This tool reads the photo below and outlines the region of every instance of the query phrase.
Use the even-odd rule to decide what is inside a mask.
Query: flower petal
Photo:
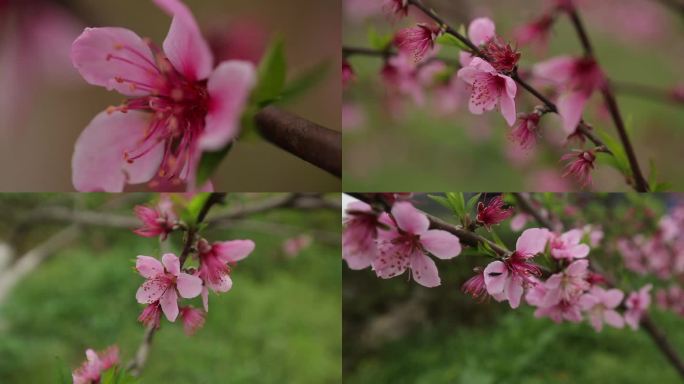
[[[201,294],[202,288],[202,281],[199,277],[195,276],[185,273],[180,273],[177,278],[176,282],[176,286],[179,293],[181,297],[186,298],[193,298]]]
[[[440,285],[441,281],[439,277],[437,267],[434,261],[430,257],[419,251],[415,251],[411,258],[410,266],[413,279],[418,283],[426,287],[435,287]]]
[[[76,143],[72,161],[72,182],[77,190],[83,192],[101,191],[112,192],[122,192],[126,183],[142,183],[150,180],[158,170],[164,150],[163,143],[158,144],[146,154],[132,163],[128,163],[124,158],[124,153],[136,148],[149,124],[150,115],[142,112],[130,111],[126,113],[116,112],[112,114],[105,112],[99,113],[80,135]]]
[[[175,255],[171,253],[167,253],[162,256],[162,262],[167,272],[168,272],[175,276],[179,276],[180,272],[180,263],[179,258]]]
[[[169,321],[174,322],[178,315],[179,310],[178,305],[178,299],[177,294],[175,289],[167,289],[159,301],[162,309],[166,317]]]
[[[513,97],[510,97],[506,94],[501,94],[499,100],[499,105],[500,111],[509,126],[512,127],[515,123],[517,118],[515,102]]]
[[[484,273],[485,284],[487,291],[490,295],[495,295],[500,294],[504,291],[508,278],[508,271],[504,263],[500,261],[495,261],[488,264],[483,273]]]
[[[396,202],[393,206],[391,212],[397,222],[399,228],[410,233],[419,235],[427,231],[429,226],[429,221],[426,215],[420,212],[409,202]]]
[[[468,30],[468,36],[471,41],[476,45],[480,45],[485,43],[492,38],[495,37],[495,24],[491,19],[484,17],[474,19],[469,25]]]
[[[136,265],[136,269],[140,274],[142,276],[148,279],[153,278],[158,275],[163,274],[164,268],[162,264],[155,258],[148,256],[139,255],[141,256],[137,256]]]
[[[425,249],[440,259],[450,259],[459,255],[461,251],[461,245],[458,237],[450,233],[443,230],[429,230],[420,236],[420,243],[425,247]]]
[[[212,244],[213,249],[220,260],[225,263],[234,263],[247,257],[255,248],[255,243],[251,240],[233,240],[231,241],[217,242]]]
[[[562,94],[559,98],[557,103],[558,105],[558,111],[563,121],[563,128],[566,134],[570,135],[574,133],[581,119],[584,108],[588,100],[589,96],[585,91],[575,91]]]
[[[624,297],[624,293],[618,289],[609,289],[603,294],[602,299],[603,304],[608,308],[614,308],[618,306]]]
[[[208,281],[207,282],[208,287],[212,289],[215,292],[228,292],[232,287],[233,283],[231,277],[227,274],[220,274],[218,282]]]
[[[166,290],[170,290],[169,285],[166,280],[160,279],[149,279],[144,282],[139,288],[136,293],[136,299],[139,303],[144,304],[149,304],[159,300]]]
[[[568,81],[572,77],[573,69],[575,65],[576,59],[569,56],[561,56],[553,58],[541,63],[537,64],[533,67],[533,74],[541,80],[549,81],[558,84],[562,84]]]
[[[516,251],[520,252],[524,256],[533,256],[544,251],[548,237],[548,229],[531,228],[524,231],[518,239],[516,243]]]
[[[207,84],[210,100],[210,105],[206,120],[206,126],[199,139],[199,145],[202,150],[216,151],[222,148],[239,133],[241,116],[251,92],[256,82],[256,72],[254,67],[251,63],[244,61],[229,61],[221,64],[211,75]]]
[[[605,310],[603,313],[604,321],[608,324],[616,328],[623,328],[624,326],[624,320],[623,318],[617,311],[613,310]]]
[[[163,48],[165,53],[175,69],[192,81],[203,80],[207,78],[211,73],[214,63],[214,59],[209,46],[207,42],[202,35],[198,25],[190,10],[181,2],[177,0],[153,0],[157,5],[173,17],[172,23],[168,33],[163,43]]]
[[[71,58],[74,66],[88,83],[105,87],[109,90],[116,90],[124,95],[137,96],[151,94],[151,88],[157,87],[159,80],[159,71],[155,63],[154,56],[147,44],[134,32],[124,28],[106,27],[104,28],[86,28],[82,34],[73,42],[71,49]]]
[[[517,308],[520,304],[521,299],[523,292],[523,287],[522,280],[516,276],[512,276],[507,282],[505,289],[508,301],[510,305],[513,309]]]

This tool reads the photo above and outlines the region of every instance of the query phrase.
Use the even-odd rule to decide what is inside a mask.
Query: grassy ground
[[[339,245],[317,242],[294,259],[286,259],[279,250],[284,236],[241,229],[238,223],[232,230],[215,231],[207,237],[211,239],[252,238],[257,244],[255,252],[234,270],[234,290],[220,296],[212,295],[206,325],[195,336],[187,337],[179,324],[164,323],[157,335],[142,379],[142,383],[340,383],[341,321]],[[79,244],[57,254],[17,287],[10,299],[0,311],[0,383],[46,383],[55,381],[59,366],[76,367],[84,357],[84,350],[89,347],[100,349],[115,343],[120,346],[124,361],[130,358],[141,339],[144,329],[135,319],[143,307],[135,302],[135,292],[142,279],[132,268],[137,254],[157,255],[155,241],[139,238],[126,232],[116,233],[94,230],[83,236]],[[339,233],[339,217],[332,212],[275,212],[251,218],[303,229],[291,235],[318,230]]]

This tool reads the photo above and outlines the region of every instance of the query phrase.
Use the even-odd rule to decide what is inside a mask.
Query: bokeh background
[[[120,94],[86,84],[71,66],[68,55],[71,43],[85,26],[118,26],[128,28],[161,44],[172,20],[150,1],[128,0],[29,0],[50,4],[49,12],[26,13],[18,24],[15,14],[10,14],[5,1],[0,2],[0,132],[0,191],[72,191],[71,176],[71,157],[76,138],[96,114],[110,105],[118,105],[123,99]],[[294,0],[285,2],[273,0],[185,0],[205,33],[222,36],[229,40],[228,51],[259,51],[272,36],[281,36],[285,41],[289,77],[293,77],[325,61],[329,63],[329,69],[322,81],[295,100],[282,106],[288,110],[331,129],[340,130],[340,76],[336,64],[340,59],[339,43],[341,26],[339,0]],[[213,181],[217,191],[340,191],[340,180],[259,139],[241,141],[220,166]],[[27,0],[16,0],[27,5]],[[252,58],[259,54],[249,53]]]
[[[282,208],[233,220],[207,230],[205,236],[210,240],[249,238],[256,243],[255,251],[233,269],[233,290],[221,295],[210,294],[210,307],[204,327],[191,337],[184,335],[181,324],[164,322],[156,335],[141,379],[143,383],[341,383],[341,309],[339,194],[323,195],[328,207],[312,209]],[[160,245],[156,239],[141,238],[125,227],[133,218],[133,204],[151,202],[155,195],[141,194],[111,195],[99,194],[5,194],[0,196],[0,205],[4,213],[0,228],[0,276],[15,266],[15,258],[37,249],[49,238],[68,227],[71,222],[54,217],[55,212],[95,212],[101,225],[84,225],[70,242],[63,244],[19,282],[0,302],[0,383],[57,383],[60,369],[74,370],[84,359],[85,348],[103,349],[114,343],[119,345],[123,363],[131,359],[146,330],[136,319],[143,307],[135,301],[135,292],[143,280],[134,269],[136,255],[160,256]],[[274,194],[229,195],[226,207],[214,206],[207,220],[230,210],[277,198]],[[304,235],[310,237],[312,243],[293,255],[284,248],[284,241]],[[178,254],[182,239],[171,237],[171,249]]]
[[[449,190],[563,191],[580,189],[571,178],[561,178],[564,164],[558,161],[567,149],[562,147],[562,138],[558,116],[545,116],[542,122],[542,139],[535,150],[525,151],[509,140],[509,129],[497,111],[476,117],[468,112],[467,99],[461,100],[457,110],[447,113],[439,107],[444,100],[429,91],[425,106],[417,106],[409,99],[394,105],[391,113],[385,88],[380,81],[381,59],[351,55],[349,60],[358,77],[344,92],[343,110],[345,190],[366,191],[386,190],[386,185],[404,191]],[[684,101],[677,103],[658,100],[667,96],[662,94],[684,83],[680,68],[684,65],[684,46],[680,42],[684,29],[684,15],[664,5],[670,0],[618,0],[579,1],[580,10],[600,63],[612,80],[622,83],[631,83],[657,88],[656,100],[642,97],[649,91],[618,92],[618,100],[623,116],[631,125],[630,134],[644,172],[649,173],[649,161],[655,162],[659,179],[671,183],[673,192],[684,188],[684,179],[677,161],[684,138]],[[541,15],[550,0],[424,0],[453,25],[466,25],[475,17],[488,16],[495,21],[498,34],[511,41],[514,29]],[[379,8],[358,0],[344,0],[343,46],[369,47],[370,30],[381,36],[414,23],[416,18],[389,22]],[[521,67],[526,68],[539,61],[561,54],[581,55],[581,47],[566,16],[554,25],[547,52],[543,55],[528,46],[519,46],[522,52]],[[601,163],[594,173],[594,189],[600,191],[620,191],[628,189],[619,172]],[[613,123],[602,109],[600,96],[595,94],[584,116],[594,127],[617,137]],[[531,111],[535,101],[523,90],[519,90],[518,111]],[[458,49],[442,47],[439,56],[458,59]]]
[[[479,303],[459,289],[473,274],[472,269],[483,264],[483,257],[469,247],[456,258],[448,261],[436,260],[443,285],[435,288],[425,288],[408,279],[407,275],[385,280],[377,278],[370,269],[355,271],[343,266],[343,373],[346,383],[481,384],[608,383],[612,384],[681,383],[681,378],[644,331],[606,327],[598,334],[587,322],[555,324],[548,318],[534,318],[534,309],[524,304],[514,311],[506,304],[491,300]],[[589,259],[600,260],[604,267],[619,263],[619,257],[610,245],[615,236],[633,234],[639,226],[647,234],[646,226],[677,203],[682,204],[681,196],[661,195],[577,194],[569,197],[535,194],[533,198],[540,201],[565,222],[588,223],[602,226],[606,236],[600,246],[592,249]],[[665,333],[668,340],[680,354],[684,353],[684,317],[661,309],[653,302],[648,314]],[[668,285],[664,281],[611,269],[624,287],[640,287],[647,282],[654,283],[654,291]],[[445,209],[420,193],[412,199],[416,207],[453,223],[458,221]],[[508,219],[494,229],[507,246],[511,248],[520,232],[511,232]],[[576,214],[562,213],[571,206]],[[537,224],[528,220],[527,228]]]

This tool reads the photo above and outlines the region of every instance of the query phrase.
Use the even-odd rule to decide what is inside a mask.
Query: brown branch
[[[519,207],[525,212],[531,215],[541,225],[545,227],[553,230],[553,226],[551,222],[546,218],[538,211],[534,208],[532,202],[526,197],[520,193],[512,193],[517,202]]]
[[[636,154],[628,134],[616,99],[609,80],[602,88],[602,95],[617,129],[620,140],[625,150],[634,178],[634,188],[639,192],[649,192],[649,187],[648,183],[644,177],[639,165]],[[572,24],[577,33],[583,48],[585,57],[591,58],[598,62],[594,54],[593,48],[585,28],[579,15],[573,6],[568,12]]]
[[[342,154],[341,143],[341,133],[324,127],[305,119],[275,107],[270,106],[263,109],[256,114],[255,119],[258,131],[268,141],[286,151],[324,170],[337,177],[341,177],[341,158]]]

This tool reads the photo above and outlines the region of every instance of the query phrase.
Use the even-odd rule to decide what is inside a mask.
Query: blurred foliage
[[[234,288],[226,294],[210,296],[210,308],[204,327],[191,337],[185,335],[179,322],[172,324],[164,320],[155,340],[140,383],[283,383],[340,383],[341,323],[339,244],[329,240],[340,235],[339,215],[333,211],[302,211],[280,209],[246,218],[252,225],[242,228],[239,219],[227,229],[208,229],[204,234],[210,241],[247,238],[255,240],[256,251],[234,268]],[[142,338],[145,329],[135,320],[143,307],[135,302],[135,290],[144,281],[133,269],[135,257],[140,254],[158,256],[160,252],[158,241],[137,237],[127,230],[88,227],[77,243],[57,253],[17,286],[0,312],[0,383],[54,383],[61,366],[77,367],[84,358],[85,348],[102,349],[114,343],[119,344],[123,363],[131,358]],[[0,201],[0,206],[25,205],[64,203],[72,199],[67,195],[5,195]],[[314,244],[293,258],[286,256],[281,249],[283,239],[306,232],[314,236]],[[116,195],[71,195],[86,201],[86,205],[96,206]],[[229,195],[231,204],[262,198],[265,194]],[[130,213],[133,202],[148,201],[152,195],[138,194],[119,210]],[[49,230],[42,225],[35,229],[44,238]],[[174,239],[173,251],[179,252],[180,239]],[[275,225],[282,226],[282,231],[269,230]],[[196,308],[201,306],[199,299],[194,299]],[[255,223],[268,223],[261,229]]]
[[[424,106],[417,106],[408,98],[398,108],[397,118],[387,111],[386,91],[378,78],[382,63],[377,57],[350,56],[349,60],[358,77],[346,90],[344,100],[360,106],[366,121],[344,133],[344,190],[365,191],[386,190],[389,184],[396,190],[459,190],[560,191],[566,188],[579,189],[569,177],[559,182],[563,167],[559,157],[568,150],[557,143],[562,139],[560,120],[557,116],[546,116],[542,121],[542,137],[534,151],[519,150],[508,138],[510,131],[497,111],[478,116],[467,112],[467,99],[462,101],[458,110],[448,115],[439,112],[434,92],[429,92]],[[684,25],[676,15],[671,14],[661,21],[673,34],[648,43],[616,37],[621,31],[618,20],[599,21],[607,16],[582,9],[588,30],[601,64],[612,80],[653,86],[665,90],[683,81],[679,68],[683,63],[680,49],[673,49],[684,31]],[[671,190],[681,190],[684,186],[681,170],[677,165],[680,144],[684,141],[684,115],[681,103],[677,106],[636,96],[617,95],[624,120],[631,124],[631,140],[636,149],[643,171],[647,172],[651,159],[657,167],[659,180],[671,183]],[[514,29],[542,13],[541,1],[525,0],[496,1],[446,0],[426,0],[454,26],[465,25],[474,17],[489,16],[495,21],[498,34],[509,40]],[[558,55],[579,55],[581,50],[574,31],[566,18],[562,16],[551,34],[548,52],[542,56],[529,47],[521,47],[521,68],[530,68],[533,64]],[[373,27],[374,36],[395,31],[404,26],[404,20],[393,24],[381,16],[362,23],[345,23],[343,43],[349,46],[371,47],[374,40],[368,38],[368,29]],[[629,189],[619,172],[601,163],[594,173],[594,189],[600,191],[625,191]],[[585,112],[585,117],[597,131],[618,138],[613,123],[605,112],[599,108],[600,96],[595,96]],[[539,103],[520,88],[521,97],[516,101],[518,111],[530,110]],[[438,57],[454,59],[458,58],[458,49],[443,46]],[[656,1],[643,6],[659,7]]]
[[[573,383],[678,383],[680,378],[648,336],[642,331],[608,328],[597,334],[588,324],[555,324],[551,320],[534,318],[534,309],[525,305],[514,311],[506,304],[491,300],[481,303],[460,291],[461,285],[473,275],[472,269],[490,262],[487,256],[467,247],[459,257],[451,261],[437,260],[442,286],[429,289],[410,281],[406,275],[388,280],[378,279],[371,270],[353,271],[343,266],[343,361],[345,382],[351,383],[512,384]],[[656,287],[664,285],[650,278],[622,272],[620,260],[610,244],[615,237],[651,232],[662,214],[682,197],[666,194],[577,194],[565,195],[546,193],[531,196],[554,215],[563,219],[564,228],[581,227],[585,224],[601,225],[606,237],[601,245],[593,248],[589,257],[620,277],[619,285],[629,291],[651,281]],[[654,308],[650,309],[654,320],[665,332],[675,348],[684,353],[683,319],[675,314]],[[454,223],[459,221],[452,212],[427,196],[419,193],[413,200],[418,208]],[[493,228],[510,250],[520,233],[511,231],[508,220]],[[479,228],[478,233],[491,239],[485,229]],[[535,221],[529,220],[526,227],[538,226]],[[506,194],[506,201],[513,204],[512,196]],[[465,194],[466,201],[475,194]]]

